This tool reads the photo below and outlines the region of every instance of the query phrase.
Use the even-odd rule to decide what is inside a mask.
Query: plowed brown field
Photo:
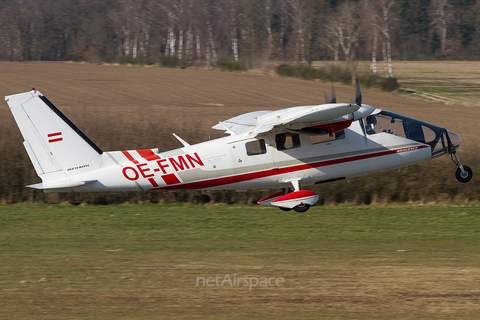
[[[2,62],[0,66],[0,95],[8,95],[27,91],[34,87],[39,90],[104,151],[115,150],[157,148],[162,152],[182,146],[172,135],[173,131],[191,144],[222,136],[222,132],[210,128],[218,122],[243,113],[259,110],[272,110],[301,105],[320,104],[324,102],[324,92],[330,92],[332,84],[287,78],[257,73],[233,73],[198,69],[171,69],[154,67],[116,66],[78,64],[63,62],[40,62],[14,63]],[[320,202],[333,203],[350,202],[363,203],[393,201],[429,201],[478,200],[480,193],[480,185],[475,178],[468,184],[458,183],[453,176],[455,167],[447,156],[404,169],[400,174],[389,172],[374,176],[354,179],[349,183],[341,182],[318,186],[311,189],[323,195]],[[480,117],[480,108],[446,105],[374,90],[363,89],[363,103],[396,112],[447,128],[459,134],[464,142],[459,152],[460,160],[476,172],[480,171],[480,162],[476,156],[479,145],[478,124]],[[9,202],[29,201],[52,202],[72,201],[66,195],[56,194],[47,195],[23,187],[39,181],[26,155],[20,134],[6,104],[0,110],[0,201]],[[146,195],[142,193],[113,195],[109,193],[105,195],[78,194],[77,201],[91,203],[116,203],[126,201],[194,201],[192,192],[187,195],[158,193]],[[214,201],[225,202],[250,203],[267,195],[249,193],[245,195],[225,193],[214,197]],[[354,87],[335,84],[338,101],[349,102],[355,91]]]
[[[176,132],[188,133],[188,129],[182,125],[192,121],[200,132],[205,132],[201,137],[194,135],[200,142],[207,137],[206,131],[213,125],[232,116],[251,111],[277,109],[300,105],[323,104],[324,91],[330,92],[332,84],[293,79],[289,79],[250,73],[233,73],[204,70],[186,70],[146,67],[104,66],[58,62],[5,63],[0,63],[0,96],[27,91],[34,87],[42,92],[61,110],[82,128],[82,122],[92,118],[76,119],[74,115],[69,115],[70,108],[81,108],[82,113],[94,113],[99,121],[109,121],[110,117],[122,114],[142,118],[146,121],[158,120],[177,124]],[[363,89],[363,102],[378,108],[382,108],[446,127],[461,135],[464,140],[464,150],[478,140],[477,128],[480,117],[480,108],[459,107],[422,101],[387,93]],[[354,93],[353,87],[336,84],[337,100],[349,102]],[[124,141],[115,146],[118,149],[139,148]],[[2,118],[6,117],[7,108],[0,108]],[[99,137],[91,136],[92,141],[97,141]]]

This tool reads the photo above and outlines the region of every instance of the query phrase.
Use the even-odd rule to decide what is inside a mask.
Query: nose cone
[[[449,138],[452,144],[454,150],[458,149],[461,146],[462,140],[459,135],[449,130],[447,130]]]

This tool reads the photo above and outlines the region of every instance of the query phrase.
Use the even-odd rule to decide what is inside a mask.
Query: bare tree
[[[282,60],[285,61],[285,50],[286,30],[288,26],[287,23],[289,14],[288,13],[287,5],[286,1],[279,1],[279,13],[278,11],[280,23],[280,35],[279,39],[280,45],[282,52]]]
[[[370,70],[375,74],[377,74],[377,56],[378,46],[379,34],[377,25],[376,21],[377,19],[377,15],[375,11],[376,6],[372,2],[368,0],[364,0],[363,3],[364,10],[363,11],[366,18],[365,21],[367,25],[366,29],[371,30],[370,38],[372,42],[372,46],[371,51],[372,56],[371,58],[372,62],[370,66]]]
[[[377,74],[377,59],[378,41],[381,41],[382,51],[384,63],[385,75],[387,77],[393,77],[392,64],[391,32],[390,27],[391,23],[396,19],[395,13],[392,9],[395,3],[395,0],[376,0],[372,1],[364,1],[365,10],[364,11],[369,25],[367,29],[371,30],[372,48],[372,60],[371,69],[373,73]]]
[[[395,3],[394,0],[379,0],[379,4],[381,11],[381,18],[376,20],[378,21],[377,26],[379,30],[383,37],[382,50],[384,57],[384,61],[386,77],[393,77],[392,62],[391,38],[390,33],[390,23],[394,16],[394,12],[391,10]]]
[[[199,4],[201,8],[201,14],[203,14],[203,16],[205,23],[207,29],[208,41],[206,45],[206,59],[210,61],[210,51],[212,54],[212,56],[215,63],[217,60],[217,53],[216,46],[211,20],[211,14],[209,10],[210,6],[209,5],[209,1],[205,0],[201,0],[203,1]]]
[[[167,29],[167,38],[165,52],[165,56],[175,56],[176,50],[176,32],[179,18],[181,15],[182,6],[175,0],[164,0],[156,2],[159,7],[166,15],[167,19],[161,22]],[[181,48],[181,44],[179,50],[179,52]]]
[[[135,22],[135,15],[131,13],[134,12],[135,3],[131,0],[120,0],[118,3],[118,7],[111,11],[109,16],[112,21],[117,24],[119,31],[119,38],[121,42],[121,48],[124,55],[130,55],[131,51],[131,38],[134,28],[136,28]]]
[[[358,47],[358,43],[360,31],[360,21],[358,13],[358,8],[354,2],[346,2],[341,5],[338,13],[333,15],[324,26],[327,31],[323,41],[333,52],[334,50],[335,61],[338,61],[338,47],[341,46],[346,62],[346,69],[350,70],[352,75],[352,83],[355,83],[356,69],[359,60],[356,57],[356,48]]]
[[[306,62],[305,53],[305,35],[306,23],[305,19],[306,13],[305,4],[305,0],[280,0],[286,3],[285,9],[288,13],[290,18],[292,21],[293,31],[296,37],[295,51],[295,55],[294,62],[297,63],[300,59],[302,64]]]
[[[329,20],[328,18],[326,24],[322,25],[321,36],[319,40],[322,43],[329,49],[331,50],[334,56],[334,61],[336,65],[338,63],[339,55],[339,42],[340,36],[338,28],[336,26],[338,19],[334,14]]]
[[[444,58],[446,54],[446,48],[447,32],[448,24],[454,20],[454,16],[452,12],[452,7],[449,3],[448,4],[449,0],[432,0],[433,11],[432,15],[434,19],[431,23],[432,28],[434,33],[436,31],[440,33],[441,41],[441,54]]]
[[[273,0],[261,0],[260,3],[262,12],[260,16],[261,20],[262,27],[266,30],[267,35],[266,44],[265,56],[265,60],[270,60],[273,45],[272,22],[272,10]]]
[[[136,7],[136,22],[138,30],[139,36],[138,35],[139,50],[145,58],[147,56],[150,43],[151,33],[152,25],[153,27],[154,15],[152,5],[152,0],[144,0],[140,1]]]
[[[234,62],[239,60],[239,48],[238,31],[239,17],[240,13],[238,11],[237,4],[235,0],[222,0],[217,3],[217,13],[218,13],[226,32],[228,33],[234,58]]]
[[[11,5],[7,7],[1,8],[0,13],[0,50],[4,50],[5,59],[9,61],[22,60],[21,56],[22,40],[21,34],[18,25],[20,17],[15,7]]]

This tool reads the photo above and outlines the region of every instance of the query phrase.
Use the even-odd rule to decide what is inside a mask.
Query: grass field
[[[0,319],[11,319],[289,319],[477,319],[480,311],[480,254],[478,244],[480,203],[467,204],[423,205],[326,206],[312,208],[307,214],[285,213],[275,209],[246,206],[143,205],[129,206],[0,205]],[[285,279],[281,286],[259,287],[230,286],[227,281],[223,286],[197,286],[197,277],[214,277],[218,275],[222,280],[227,275],[239,277],[272,277]]]

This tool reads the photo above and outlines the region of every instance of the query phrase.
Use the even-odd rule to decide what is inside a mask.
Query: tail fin
[[[102,151],[69,120],[44,96],[38,91],[34,89],[32,91],[5,97],[24,139],[24,146],[37,173],[44,183],[67,178],[71,176],[97,169],[100,163]]]

